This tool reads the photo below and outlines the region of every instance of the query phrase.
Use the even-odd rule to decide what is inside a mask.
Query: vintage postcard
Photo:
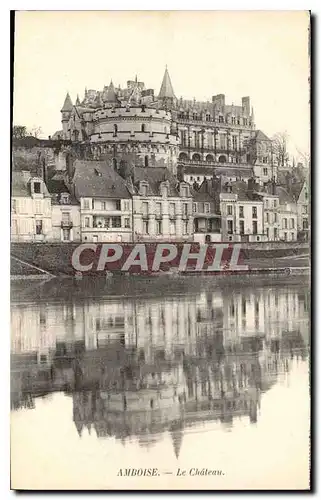
[[[11,194],[11,489],[23,490],[310,490],[310,12],[302,11],[21,11],[14,13],[14,77]]]

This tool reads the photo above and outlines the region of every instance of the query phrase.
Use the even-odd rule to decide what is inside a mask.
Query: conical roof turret
[[[171,81],[168,70],[166,65],[166,67],[160,91],[158,97],[162,99],[168,98],[171,99],[175,99],[175,96]]]
[[[64,104],[61,110],[61,112],[70,111],[72,111],[73,107],[73,104],[70,97],[69,93],[68,91],[65,99]]]
[[[117,103],[118,101],[115,91],[115,89],[112,81],[111,81],[105,96],[105,101],[109,103]]]

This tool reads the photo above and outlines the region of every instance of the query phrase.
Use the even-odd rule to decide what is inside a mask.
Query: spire
[[[70,111],[72,111],[73,107],[73,105],[68,91],[65,99],[64,104],[61,110],[61,112]]]
[[[77,97],[75,105],[78,106],[80,106],[80,101],[79,96],[77,93]]]
[[[111,103],[117,103],[118,101],[115,91],[115,89],[112,80],[111,81],[108,90],[106,94],[106,96],[105,101]]]
[[[173,89],[167,66],[166,66],[164,75],[161,87],[158,98],[168,98],[175,99],[175,95]]]

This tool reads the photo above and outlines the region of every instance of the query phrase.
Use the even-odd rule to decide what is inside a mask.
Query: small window
[[[89,217],[85,217],[84,222],[84,224],[86,228],[90,227],[90,219]]]
[[[145,128],[145,124],[142,124],[141,127],[141,132],[145,132],[146,131]]]
[[[149,230],[149,225],[147,220],[143,221],[143,232],[146,234],[148,234]]]
[[[274,240],[277,240],[278,238],[278,229],[276,228],[274,228]]]
[[[241,206],[239,208],[239,216],[240,218],[244,218],[244,208],[245,207]]]
[[[149,165],[149,160],[148,156],[145,156],[144,159],[144,163],[145,167],[148,167]]]
[[[158,235],[162,234],[162,222],[161,220],[157,220],[156,223],[156,231]]]
[[[267,168],[263,168],[263,175],[266,176],[268,175],[268,169]]]
[[[118,127],[117,124],[114,124],[114,135],[116,136],[118,131]]]
[[[219,119],[219,123],[223,123],[224,121],[223,115],[222,117],[220,114]]]
[[[240,223],[240,234],[243,235],[244,235],[244,220],[241,220]]]
[[[197,212],[197,203],[193,203],[193,211],[194,213]]]
[[[39,194],[41,193],[41,183],[39,182],[34,182],[34,193]]]
[[[124,227],[126,228],[130,228],[130,220],[129,218],[125,218],[124,221]]]
[[[125,201],[124,204],[124,211],[129,211],[130,209],[130,205],[129,201]]]
[[[257,234],[258,230],[257,225],[257,221],[253,221],[252,225],[253,233],[253,234]]]
[[[120,211],[121,209],[121,200],[116,200],[116,204],[115,202],[116,206],[116,210]]]
[[[231,216],[233,213],[233,209],[232,205],[227,205],[227,215]]]
[[[84,209],[89,210],[90,206],[89,200],[84,200],[83,205]]]
[[[43,221],[41,220],[36,220],[36,233],[37,235],[41,235],[43,232]]]
[[[255,219],[257,218],[257,207],[253,206],[255,207],[252,207],[252,218]]]

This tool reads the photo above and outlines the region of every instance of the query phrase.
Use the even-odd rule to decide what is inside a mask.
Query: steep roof
[[[111,167],[105,161],[76,160],[74,163],[74,172],[73,181],[75,188],[75,194],[77,198],[84,197],[119,198],[130,198],[130,195],[123,178]]]
[[[289,193],[284,187],[280,186],[276,186],[276,195],[278,196],[280,205],[289,204],[293,203],[294,201],[292,197]]]
[[[261,201],[261,196],[257,194],[254,190],[254,189],[258,188],[256,184],[253,184],[253,190],[249,190],[248,183],[243,181],[235,181],[230,183],[231,189],[232,187],[232,192],[233,194],[237,194],[239,200],[248,201]],[[226,188],[225,187],[224,192],[226,192]]]
[[[65,98],[65,100],[63,106],[61,110],[61,112],[68,111],[72,111],[73,107],[73,105],[70,97],[69,92],[68,92]]]
[[[269,141],[270,143],[271,139],[264,134],[261,130],[257,130],[255,134],[255,138],[256,140],[265,141]]]
[[[166,67],[161,87],[158,98],[170,98],[175,99],[175,95],[173,89],[171,81],[167,67]]]
[[[65,182],[65,178],[64,174],[60,173],[55,173],[51,178],[47,180],[46,184],[49,192],[51,195],[55,195],[53,199],[53,203],[59,203],[59,196],[63,193],[69,193],[70,195],[70,204],[78,204],[77,200],[74,197],[67,186]]]
[[[160,195],[160,185],[162,182],[169,181],[169,196],[178,196],[177,184],[178,184],[176,179],[169,171],[166,167],[135,167],[133,174],[133,182],[137,190],[140,181],[145,181],[149,184],[147,195]]]
[[[300,181],[302,182],[296,182],[291,184],[290,187],[290,193],[296,201],[299,199],[301,193],[305,183],[305,181]]]
[[[116,95],[114,86],[112,81],[111,81],[105,96],[105,101],[111,103],[118,103],[118,100]]]
[[[11,188],[13,197],[25,197],[30,196],[30,191],[28,183],[32,176],[30,172],[24,171],[26,172],[18,171],[12,171]]]

